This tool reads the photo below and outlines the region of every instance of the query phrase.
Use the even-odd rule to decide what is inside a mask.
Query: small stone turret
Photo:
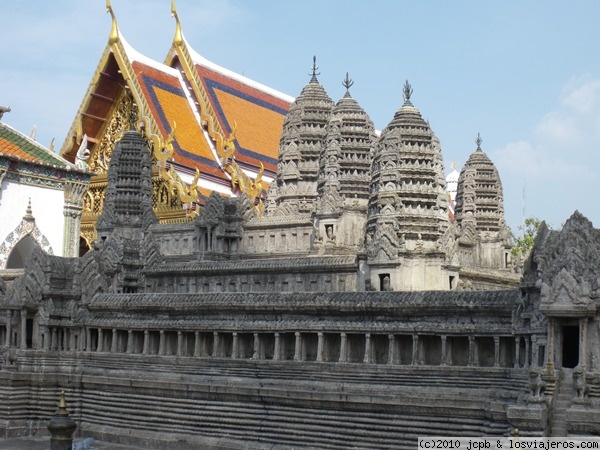
[[[311,79],[293,103],[283,125],[283,129],[280,142],[277,174],[269,189],[269,209],[268,214],[277,214],[278,208],[293,214],[311,213],[313,204],[317,197],[317,181],[319,169],[319,159],[322,143],[326,133],[326,126],[331,116],[333,102],[317,79],[317,71],[316,60],[314,60]]]
[[[456,197],[455,216],[460,235],[459,241],[461,258],[461,264],[465,266],[489,268],[506,268],[509,264],[508,258],[511,246],[510,233],[505,223],[504,214],[502,185],[497,168],[481,148],[482,139],[479,133],[476,140],[477,148],[471,155],[461,171],[458,182]]]

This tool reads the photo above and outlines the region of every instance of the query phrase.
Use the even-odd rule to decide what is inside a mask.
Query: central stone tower
[[[404,104],[396,113],[392,121],[383,131],[374,152],[368,211],[366,243],[371,286],[377,289],[412,290],[428,290],[447,289],[455,276],[455,272],[449,273],[445,263],[444,238],[449,225],[447,195],[445,191],[444,168],[439,141],[410,99],[413,90],[407,81],[404,87]]]

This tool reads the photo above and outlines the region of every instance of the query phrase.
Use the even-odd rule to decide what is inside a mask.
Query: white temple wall
[[[10,182],[5,180],[2,184],[2,191],[0,197],[0,245],[6,238],[21,222],[26,213],[28,203],[31,198],[32,213],[36,220],[37,227],[48,240],[55,255],[63,256],[64,203],[64,194],[62,190]]]

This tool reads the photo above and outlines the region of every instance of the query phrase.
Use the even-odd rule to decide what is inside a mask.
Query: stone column
[[[521,337],[520,336],[516,336],[518,337],[515,337],[515,355],[514,368],[518,368],[520,366],[519,362],[520,358],[520,341]]]
[[[212,356],[215,357],[221,357],[221,348],[220,350],[221,345],[220,338],[220,334],[217,332],[213,332],[213,349]]]
[[[538,356],[538,351],[537,336],[531,336],[531,350],[532,356],[531,354],[532,361],[532,365],[534,366],[538,366],[539,357]]]
[[[133,352],[133,334],[132,330],[128,330],[127,335],[127,342],[126,353],[130,354],[131,353]]]
[[[474,336],[471,335],[468,337],[469,341],[469,358],[468,365],[470,366],[474,366],[475,364],[475,340]]]
[[[89,353],[90,352],[92,351],[91,344],[91,328],[87,327],[86,328],[86,349]]]
[[[548,332],[547,353],[546,358],[547,370],[551,371],[554,370],[554,345],[555,323],[555,319],[549,316],[548,321]]]
[[[500,363],[500,340],[499,336],[494,336],[494,342],[495,354],[494,365],[495,367],[499,367]]]
[[[11,339],[12,329],[12,311],[9,309],[7,312],[6,334],[6,340],[5,344],[9,347],[13,346],[12,345]]]
[[[339,362],[347,362],[348,345],[347,340],[347,334],[343,331],[340,336],[340,347]]]
[[[585,376],[585,369],[587,365],[586,363],[587,351],[587,337],[588,319],[589,318],[585,317],[580,319],[579,354],[579,361],[578,365],[584,370],[584,378]]]
[[[117,351],[117,343],[118,345],[117,338],[117,331],[116,329],[112,329],[112,336],[111,349],[111,353],[116,353]]]
[[[177,356],[182,356],[183,350],[183,336],[181,331],[178,331],[177,334]]]
[[[103,350],[103,331],[100,327],[98,330],[98,339],[96,352],[102,352]]]
[[[26,333],[27,335],[26,331],[27,311],[24,309],[20,311],[20,322],[21,328],[20,333],[21,331],[20,348],[21,350],[25,350],[27,348]]]
[[[148,355],[149,349],[149,332],[148,330],[144,330],[144,337],[142,353],[144,355]]]
[[[419,356],[418,352],[418,348],[419,340],[417,333],[412,335],[413,340],[412,355],[412,359],[411,364],[414,365],[418,365],[420,362],[418,356]]]
[[[373,361],[372,348],[371,339],[371,335],[372,334],[369,333],[365,334],[365,346],[363,362],[366,363],[372,363]]]
[[[201,350],[200,333],[196,331],[195,334],[194,352],[194,356],[197,357],[201,356],[202,355]]]
[[[76,329],[70,329],[68,332],[70,336],[69,339],[69,350],[74,353],[77,349],[77,340],[78,336],[75,330]]]
[[[87,343],[87,339],[86,328],[82,327],[80,327],[79,334],[80,338],[79,343],[79,351],[85,351]]]
[[[43,350],[48,351],[50,350],[50,330],[47,328],[44,334],[45,334]]]
[[[392,365],[398,364],[398,350],[396,345],[395,336],[394,334],[389,334],[388,337],[388,364],[394,364]]]
[[[276,360],[280,360],[281,358],[281,344],[280,333],[276,332],[275,334],[274,351],[273,359]]]
[[[159,333],[159,355],[165,355],[165,334],[164,330],[160,330]]]
[[[82,199],[84,194],[87,190],[88,186],[85,184],[73,183],[69,182],[65,183],[64,194],[64,224],[63,247],[63,256],[68,257],[79,257],[80,226],[82,211]]]
[[[530,341],[531,337],[530,336],[526,336],[524,337],[525,341],[525,349],[524,368],[528,368],[530,364],[530,349],[531,351]]]
[[[317,350],[316,361],[319,362],[323,362],[324,358],[324,335],[322,332],[318,332],[318,337]]]
[[[239,350],[239,339],[238,334],[237,332],[233,332],[232,345],[232,359],[236,359],[238,358]]]
[[[441,339],[441,365],[443,366],[447,365],[447,336],[442,334]]]
[[[62,331],[62,350],[64,351],[68,351],[69,349],[69,331],[67,328],[63,328]]]
[[[55,327],[54,326],[51,330],[51,335],[50,350],[53,351],[58,349],[57,344],[57,331]]]
[[[252,359],[256,359],[255,360],[260,358],[260,337],[258,333],[254,333],[254,337],[253,354]]]
[[[299,361],[303,360],[302,355],[302,337],[300,332],[295,332],[295,344],[294,359],[295,361]]]

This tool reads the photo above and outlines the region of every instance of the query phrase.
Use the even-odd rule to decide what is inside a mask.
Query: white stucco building
[[[79,256],[79,224],[81,213],[81,199],[89,183],[90,173],[78,168],[39,143],[0,121],[0,270],[15,269],[22,268],[36,245],[48,253],[61,256]]]

